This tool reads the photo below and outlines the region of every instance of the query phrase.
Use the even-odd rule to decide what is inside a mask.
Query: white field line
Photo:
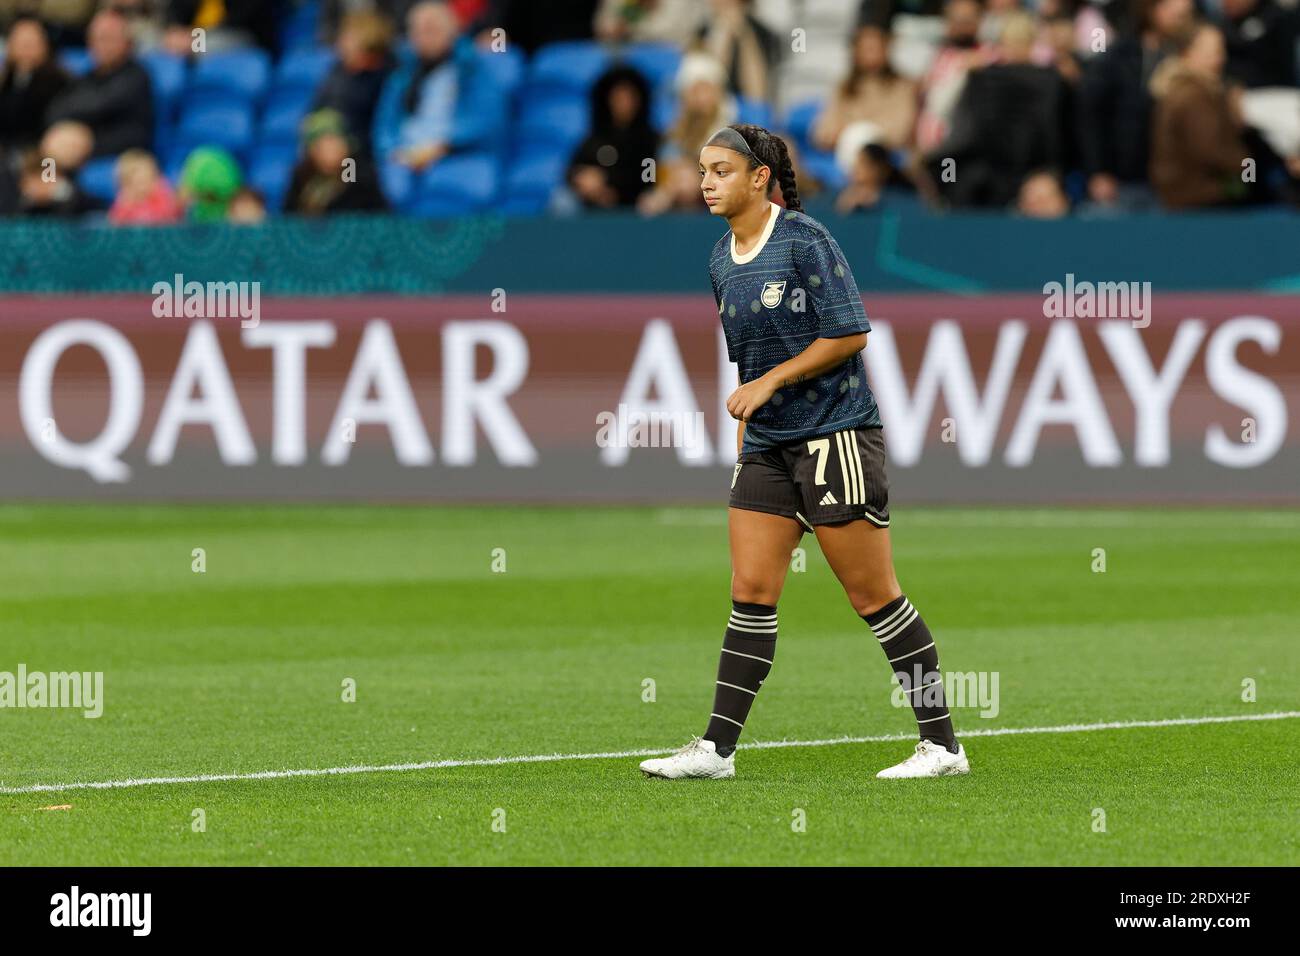
[[[1193,523],[1200,527],[1228,530],[1245,527],[1288,530],[1300,527],[1300,512],[1242,508],[1229,513],[1219,512],[1198,514],[1185,507],[1177,512],[1118,510],[1101,505],[1096,507],[1064,507],[1056,509],[1033,509],[1012,507],[981,510],[918,506],[898,509],[893,523],[922,527],[1071,528],[1111,527],[1140,529],[1161,528],[1180,529]],[[664,508],[656,510],[655,519],[659,524],[704,527],[725,526],[728,520],[726,508]]]
[[[641,749],[609,752],[525,755],[468,759],[453,759],[381,765],[357,765],[338,767],[258,771],[254,772],[142,778],[58,784],[39,784],[11,787],[0,786],[0,794],[12,795],[29,793],[132,788],[153,785],[226,782],[427,770],[452,768],[602,759],[618,759],[664,754],[672,751],[659,749]],[[1214,716],[1074,724],[1042,727],[996,728],[957,731],[961,738],[986,737],[1031,734],[1067,733],[1138,728],[1170,727],[1300,718],[1300,710],[1248,715]],[[745,750],[888,742],[915,739],[915,733],[808,740],[779,740],[748,743],[738,748]]]

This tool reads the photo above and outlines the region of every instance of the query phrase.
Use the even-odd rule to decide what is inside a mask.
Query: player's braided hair
[[[768,165],[772,172],[772,177],[769,181],[769,193],[774,181],[778,183],[787,209],[802,211],[802,206],[798,194],[795,174],[786,142],[779,136],[760,126],[749,124],[732,124],[731,128],[741,135],[762,164]]]

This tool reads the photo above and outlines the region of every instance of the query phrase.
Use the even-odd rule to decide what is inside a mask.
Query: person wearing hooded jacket
[[[660,139],[650,123],[650,88],[645,78],[636,69],[620,65],[610,69],[597,81],[591,92],[591,124],[589,134],[576,149],[570,162],[567,178],[570,187],[585,206],[602,208],[634,206],[641,195],[653,186],[653,179],[645,176],[645,160],[655,158]]]

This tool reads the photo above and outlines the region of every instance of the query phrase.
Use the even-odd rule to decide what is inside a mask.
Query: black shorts
[[[729,502],[732,508],[777,514],[797,520],[810,531],[816,525],[864,519],[879,527],[889,527],[888,484],[885,468],[886,451],[882,428],[857,428],[742,454],[735,465]]]

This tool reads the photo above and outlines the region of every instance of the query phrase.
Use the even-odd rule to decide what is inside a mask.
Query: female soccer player
[[[705,734],[670,756],[641,762],[644,774],[667,779],[734,777],[734,752],[747,714],[772,665],[777,634],[777,606],[791,554],[805,530],[812,531],[852,605],[879,642],[914,708],[921,739],[911,757],[876,774],[882,778],[932,777],[970,772],[965,750],[955,738],[945,701],[936,645],[922,617],[902,593],[892,565],[883,429],[861,356],[870,328],[853,275],[837,243],[823,225],[802,212],[786,143],[763,127],[735,124],[716,133],[701,151],[699,168],[704,199],[713,214],[725,217],[731,229],[713,248],[709,271],[731,361],[737,362],[741,384],[726,401],[729,413],[738,420],[738,459],[732,478],[729,514],[733,608],[723,643],[713,708]],[[775,181],[780,183],[785,210],[768,199]]]

